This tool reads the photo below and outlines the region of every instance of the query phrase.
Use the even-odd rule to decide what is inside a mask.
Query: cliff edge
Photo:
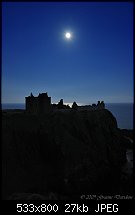
[[[29,115],[25,113],[5,114],[3,115],[2,128],[2,154],[3,158],[2,167],[3,199],[7,199],[14,193],[37,193],[44,196],[52,192],[57,194],[61,198],[79,198],[83,194],[109,194],[122,193],[130,191],[122,187],[121,175],[122,167],[126,161],[126,150],[123,146],[124,138],[117,127],[117,122],[114,116],[108,110],[104,109],[103,110],[87,111],[77,111],[73,110],[53,112],[42,116],[33,115]]]

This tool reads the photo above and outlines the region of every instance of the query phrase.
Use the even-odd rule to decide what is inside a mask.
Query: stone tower
[[[51,109],[51,97],[48,97],[47,93],[42,93],[37,96],[39,97],[34,97],[32,93],[31,94],[31,95],[27,97],[25,97],[26,108],[26,112],[28,113],[37,114],[41,114],[48,113]]]

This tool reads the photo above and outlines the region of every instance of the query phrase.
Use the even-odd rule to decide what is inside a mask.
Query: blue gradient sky
[[[39,93],[48,92],[48,95],[52,97],[52,102],[57,103],[62,97],[65,103],[71,103],[75,101],[78,103],[91,104],[103,99],[105,103],[112,102],[133,102],[133,4],[126,2],[117,3],[110,2],[106,3],[98,2],[94,3],[90,2],[83,3],[75,2],[62,3],[54,2],[47,3],[43,2],[18,2],[6,3],[2,3],[2,103],[22,103],[26,100],[23,98],[32,92],[36,97]],[[71,41],[65,39],[64,34],[67,31],[73,32]]]

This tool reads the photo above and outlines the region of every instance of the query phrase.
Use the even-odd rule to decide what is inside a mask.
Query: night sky
[[[48,95],[52,97],[52,103],[56,103],[63,97],[64,102],[69,104],[75,101],[79,104],[91,104],[103,99],[105,103],[112,102],[133,102],[133,4],[126,2],[117,3],[110,2],[106,3],[98,2],[95,3],[89,2],[84,3],[80,2],[70,2],[64,3],[52,2],[48,3],[44,2],[17,2],[6,3],[2,3],[2,103],[25,103],[25,96],[27,96],[32,92],[34,96],[38,96],[39,93],[48,92]],[[71,33],[71,38],[67,39],[65,36],[66,31]]]

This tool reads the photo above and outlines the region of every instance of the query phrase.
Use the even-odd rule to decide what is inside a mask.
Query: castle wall
[[[53,110],[58,109],[62,110],[63,109],[67,108],[67,106],[63,104],[63,100],[62,98],[58,104],[58,105],[51,104],[51,97],[48,97],[47,93],[38,94],[40,95],[38,97],[34,97],[31,92],[31,95],[27,97],[25,97],[26,105],[26,110],[28,113],[37,114],[42,114],[50,112],[53,108]],[[77,106],[77,110],[81,111],[84,110],[95,110],[104,109],[105,107],[104,101],[98,101],[98,103],[96,104],[92,104],[92,107],[91,105]]]
[[[25,98],[26,109],[27,113],[36,114],[41,114],[49,112],[51,109],[51,97],[48,97],[47,93],[42,93],[44,94],[39,94],[39,96],[37,97],[32,96],[34,95],[26,97]]]
[[[50,111],[51,107],[51,97],[48,97],[44,98],[38,98],[38,109],[39,113],[46,113]]]
[[[26,97],[26,111],[29,113],[37,113],[38,111],[38,101],[36,97]]]

